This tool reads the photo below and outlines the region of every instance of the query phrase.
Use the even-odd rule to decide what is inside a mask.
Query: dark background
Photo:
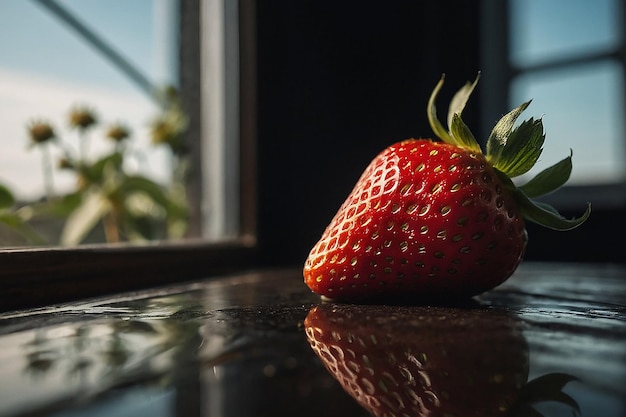
[[[479,2],[450,0],[362,2],[297,1],[280,0],[257,2],[257,134],[258,168],[257,185],[259,216],[257,222],[261,263],[272,265],[301,264],[371,159],[387,145],[409,137],[433,137],[426,116],[426,106],[430,93],[442,74],[446,72],[446,82],[438,100],[440,119],[445,119],[449,99],[464,82],[474,79],[481,66]],[[622,210],[604,210],[596,208],[590,220],[579,229],[567,233],[550,231],[528,223],[530,239],[526,259],[558,261],[624,261],[620,244],[608,244],[607,230],[623,234]],[[480,131],[480,95],[489,93],[482,90],[480,82],[464,113],[464,119],[478,137],[484,138],[489,133]],[[562,213],[568,217],[583,214],[585,197],[581,196],[581,210]]]

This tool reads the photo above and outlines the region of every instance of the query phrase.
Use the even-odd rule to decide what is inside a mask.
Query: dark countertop
[[[197,282],[31,310],[0,314],[0,416],[173,416],[369,416],[373,410],[395,410],[396,415],[463,416],[512,415],[514,409],[527,416],[529,402],[547,399],[534,407],[546,416],[573,416],[577,407],[583,417],[626,417],[626,269],[615,266],[525,263],[508,282],[462,306],[358,305],[323,303],[305,287],[299,270],[275,270],[212,278]]]

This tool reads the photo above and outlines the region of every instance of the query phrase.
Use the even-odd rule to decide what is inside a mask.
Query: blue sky
[[[0,123],[3,127],[0,137],[0,182],[8,185],[21,197],[38,197],[42,192],[41,156],[34,150],[27,150],[28,139],[26,125],[35,118],[49,121],[68,143],[76,140],[67,130],[67,113],[75,105],[88,105],[94,109],[104,126],[114,122],[123,122],[133,130],[136,146],[142,148],[146,156],[145,161],[137,164],[135,168],[163,181],[167,180],[167,157],[162,150],[154,149],[148,144],[147,125],[159,110],[143,91],[72,30],[44,7],[32,0],[1,0],[0,5]],[[165,85],[175,79],[175,61],[172,46],[173,33],[171,7],[174,3],[169,0],[57,0],[122,55],[156,85]],[[102,139],[103,131],[94,131],[91,140],[92,157],[107,151],[109,144]],[[57,173],[55,177],[56,189],[71,187],[72,176]]]
[[[30,73],[44,74],[52,78],[68,79],[83,83],[91,83],[116,89],[125,90],[134,85],[127,79],[102,56],[87,44],[70,28],[66,26],[44,7],[32,0],[5,0],[0,3],[0,61],[1,68]],[[124,55],[136,67],[156,82],[164,77],[160,62],[163,58],[155,46],[160,36],[156,2],[145,0],[58,0],[59,4],[63,5],[82,21],[86,22],[93,31]]]

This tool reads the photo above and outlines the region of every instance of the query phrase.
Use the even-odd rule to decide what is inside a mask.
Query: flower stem
[[[54,184],[52,163],[52,159],[49,146],[47,144],[43,144],[42,149],[42,154],[43,174],[45,194],[47,200],[51,200],[54,196]]]
[[[120,237],[119,228],[117,220],[117,215],[114,208],[113,210],[106,214],[103,219],[103,223],[106,240],[109,243],[117,243],[120,241]]]
[[[88,149],[89,146],[88,139],[86,132],[84,129],[80,129],[79,132],[79,157],[81,161],[81,162],[86,164]]]

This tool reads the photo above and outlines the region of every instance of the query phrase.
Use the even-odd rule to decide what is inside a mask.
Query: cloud
[[[145,157],[135,165],[138,170],[156,180],[166,182],[169,178],[169,160],[166,150],[151,147],[147,129],[149,121],[158,114],[158,107],[139,90],[115,91],[101,86],[87,85],[25,73],[19,73],[0,68],[0,154],[0,182],[8,185],[20,198],[36,198],[43,195],[43,178],[41,170],[41,156],[38,149],[28,149],[29,140],[26,127],[31,120],[44,120],[52,124],[61,138],[72,146],[76,146],[78,142],[75,132],[69,132],[67,120],[69,110],[76,105],[86,105],[94,109],[102,126],[89,133],[89,155],[93,157],[111,150],[111,143],[104,138],[104,129],[112,122],[122,122],[132,130],[134,148],[139,148]],[[72,186],[73,178],[68,174],[55,173],[55,188],[59,190],[68,189]]]

